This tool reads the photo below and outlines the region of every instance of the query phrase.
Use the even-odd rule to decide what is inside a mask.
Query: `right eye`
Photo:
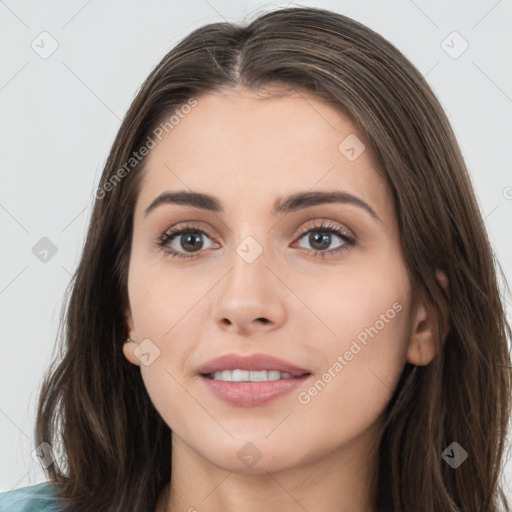
[[[201,229],[193,225],[189,225],[182,228],[172,228],[163,233],[156,241],[156,245],[162,249],[168,256],[179,258],[191,258],[199,255],[203,247],[204,243],[200,238],[204,236],[211,238]],[[173,242],[178,242],[179,245],[184,252],[183,252],[178,248],[172,246]],[[187,248],[191,249],[191,253],[187,256]]]

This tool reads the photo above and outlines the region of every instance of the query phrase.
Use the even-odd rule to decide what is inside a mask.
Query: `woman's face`
[[[183,443],[205,462],[234,472],[276,471],[314,462],[356,447],[368,447],[378,434],[384,408],[390,399],[406,361],[425,365],[433,356],[426,327],[427,311],[421,303],[412,303],[411,288],[400,247],[399,234],[391,193],[378,172],[368,143],[345,116],[311,96],[295,94],[270,99],[242,88],[197,98],[197,104],[183,114],[147,157],[144,179],[136,204],[128,283],[130,307],[126,312],[130,338],[141,344],[124,344],[126,359],[140,366],[143,381],[157,410],[173,432],[173,441]],[[201,375],[200,368],[212,359],[228,354],[247,356],[263,353],[283,360],[310,374],[295,380],[271,373],[280,380],[266,383],[221,382],[237,374],[225,373],[213,381]],[[160,194],[181,192],[215,197],[195,205],[163,201],[146,212]],[[288,203],[290,195],[336,193],[337,201],[299,199]],[[241,380],[264,378],[265,373],[239,374]],[[171,229],[191,228],[190,234],[169,233]],[[168,232],[169,236],[162,247],[157,242]]]

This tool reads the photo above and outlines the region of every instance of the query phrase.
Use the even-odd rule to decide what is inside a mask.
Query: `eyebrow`
[[[275,203],[271,215],[275,216],[281,213],[287,213],[322,204],[337,203],[348,204],[360,207],[368,213],[376,220],[381,221],[374,210],[365,202],[361,199],[349,193],[342,191],[332,191],[326,192],[320,191],[296,192],[284,200],[277,199]],[[182,191],[172,192],[166,191],[161,194],[145,209],[144,214],[145,218],[152,211],[160,205],[169,203],[174,204],[191,206],[195,208],[216,212],[224,212],[220,201],[213,196],[207,194],[188,191]]]

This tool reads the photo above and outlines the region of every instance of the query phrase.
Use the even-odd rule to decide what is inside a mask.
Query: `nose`
[[[277,277],[276,272],[267,265],[267,259],[264,251],[255,261],[249,262],[234,251],[233,257],[229,260],[232,264],[230,269],[215,289],[214,300],[212,307],[212,318],[224,331],[231,331],[239,335],[248,335],[253,332],[262,332],[277,329],[284,323],[286,314],[285,305],[290,293],[287,289],[282,280]]]

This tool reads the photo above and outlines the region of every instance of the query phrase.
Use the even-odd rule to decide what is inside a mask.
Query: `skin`
[[[264,92],[238,88],[200,97],[197,105],[150,151],[136,204],[128,284],[130,306],[125,311],[130,338],[136,342],[123,345],[124,356],[140,368],[143,380],[154,405],[173,433],[172,482],[161,493],[156,511],[258,512],[262,510],[370,512],[374,490],[368,484],[377,464],[376,451],[380,437],[384,411],[406,362],[425,366],[436,355],[433,314],[425,302],[413,294],[399,244],[399,232],[391,193],[379,172],[368,142],[345,116],[311,95],[295,92],[264,100]],[[263,405],[248,408],[228,405],[211,394],[197,374],[197,367],[216,356],[232,352],[240,354],[267,353],[312,371],[313,379],[298,389]],[[366,201],[378,215],[378,221],[357,205],[332,203],[274,216],[270,214],[275,200],[298,191],[344,190]],[[307,405],[299,402],[298,392],[305,391],[329,369],[364,329],[375,324],[396,302],[402,307]],[[205,233],[199,255],[188,259],[172,258],[154,243],[165,231],[192,220]],[[144,218],[144,211],[162,191],[189,190],[213,195],[221,201],[225,213],[204,211],[187,205],[163,204]],[[312,225],[321,219],[350,231],[357,242],[342,253],[332,253],[345,242],[334,233],[322,256],[314,257],[311,236],[321,230]],[[357,159],[351,162],[337,148],[349,134],[355,134],[367,147]],[[248,235],[254,238],[264,251],[253,263],[247,263],[235,250]],[[160,355],[146,367],[133,351],[147,337],[160,349]],[[262,457],[251,467],[246,467],[236,455],[248,441],[255,445]],[[185,255],[198,254],[183,244],[184,235],[176,237],[170,246]],[[298,230],[310,226],[315,232],[305,235]]]

